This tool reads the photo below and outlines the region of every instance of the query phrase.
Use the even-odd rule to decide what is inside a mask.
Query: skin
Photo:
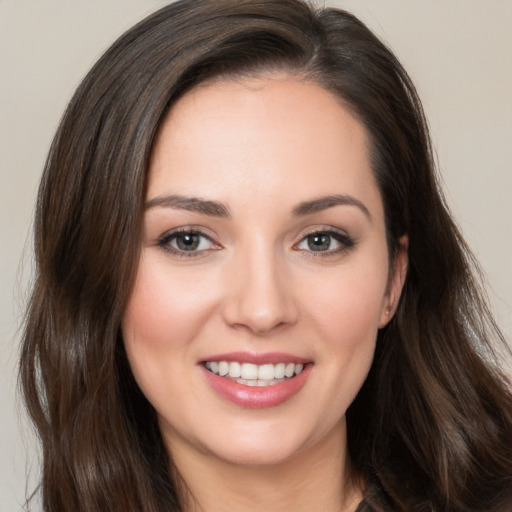
[[[367,131],[332,94],[313,83],[281,74],[234,81],[216,81],[194,88],[176,103],[161,126],[150,163],[143,245],[136,281],[122,325],[126,350],[136,381],[158,413],[160,426],[170,453],[194,500],[188,501],[188,510],[222,511],[227,510],[355,510],[363,492],[349,476],[350,462],[347,458],[345,412],[363,383],[371,365],[377,332],[393,315],[405,277],[407,262],[405,238],[392,266],[388,260],[383,205],[369,164]],[[241,408],[218,395],[206,382],[199,362],[209,355],[230,352],[283,352],[308,359],[314,365],[302,390],[278,406],[259,409]],[[230,217],[219,217],[162,203],[162,197],[178,195],[223,203]],[[337,205],[301,216],[292,214],[300,203],[331,195],[349,196],[362,204]],[[200,246],[189,257],[177,252],[177,238],[168,236],[176,228],[203,232]],[[327,250],[313,251],[307,237],[313,231],[334,232],[343,234],[341,242],[331,236]]]

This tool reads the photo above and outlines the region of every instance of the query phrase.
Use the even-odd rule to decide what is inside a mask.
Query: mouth
[[[255,409],[274,407],[289,401],[299,393],[309,379],[312,373],[314,362],[310,360],[290,354],[275,352],[260,353],[248,352],[233,352],[222,354],[217,354],[206,357],[199,364],[206,381],[214,392],[224,399],[240,407]]]
[[[314,362],[310,360],[290,354],[278,352],[257,353],[245,351],[211,355],[204,358],[199,364],[207,383],[216,394],[239,407],[257,409],[277,406],[291,400],[305,385],[312,373]]]
[[[290,362],[282,362],[275,364],[268,363],[264,364],[258,364],[236,361],[207,361],[203,363],[204,367],[210,372],[218,376],[245,386],[254,387],[260,387],[273,386],[287,381],[296,377],[301,374],[307,364]]]

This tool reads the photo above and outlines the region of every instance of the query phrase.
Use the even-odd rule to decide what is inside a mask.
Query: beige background
[[[395,50],[417,85],[429,118],[450,205],[465,235],[481,261],[489,282],[489,294],[498,318],[508,337],[512,339],[512,277],[510,257],[512,253],[512,57],[512,0],[340,0],[325,3],[344,7],[360,16]],[[111,41],[140,18],[167,2],[154,0],[0,0],[0,237],[0,512],[20,511],[28,468],[36,462],[32,438],[29,432],[23,444],[19,416],[22,408],[15,404],[15,370],[19,340],[18,333],[31,265],[29,229],[38,179],[51,139],[64,108],[79,80]]]

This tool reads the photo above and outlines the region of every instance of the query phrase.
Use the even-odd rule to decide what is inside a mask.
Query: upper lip
[[[206,357],[201,360],[201,363],[209,362],[218,362],[222,361],[231,362],[251,363],[257,365],[286,363],[305,364],[310,363],[311,360],[291,354],[279,352],[268,352],[264,353],[248,352],[230,352],[228,353],[216,354]]]

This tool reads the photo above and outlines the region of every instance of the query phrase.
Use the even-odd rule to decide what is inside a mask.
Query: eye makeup
[[[167,232],[158,239],[156,245],[163,250],[173,256],[182,257],[199,257],[212,250],[220,250],[222,247],[211,238],[200,230],[186,227]]]
[[[158,238],[155,245],[172,256],[191,258],[204,256],[211,251],[220,250],[224,247],[200,229],[191,227],[181,227],[167,232]],[[356,246],[357,240],[344,231],[331,227],[322,227],[301,234],[300,240],[292,246],[293,250],[306,253],[312,257],[326,257],[343,254],[351,250]]]
[[[310,232],[303,236],[299,243],[294,245],[295,250],[305,251],[316,257],[321,257],[344,253],[354,248],[356,244],[356,240],[345,232],[331,227],[332,228],[321,228]]]

